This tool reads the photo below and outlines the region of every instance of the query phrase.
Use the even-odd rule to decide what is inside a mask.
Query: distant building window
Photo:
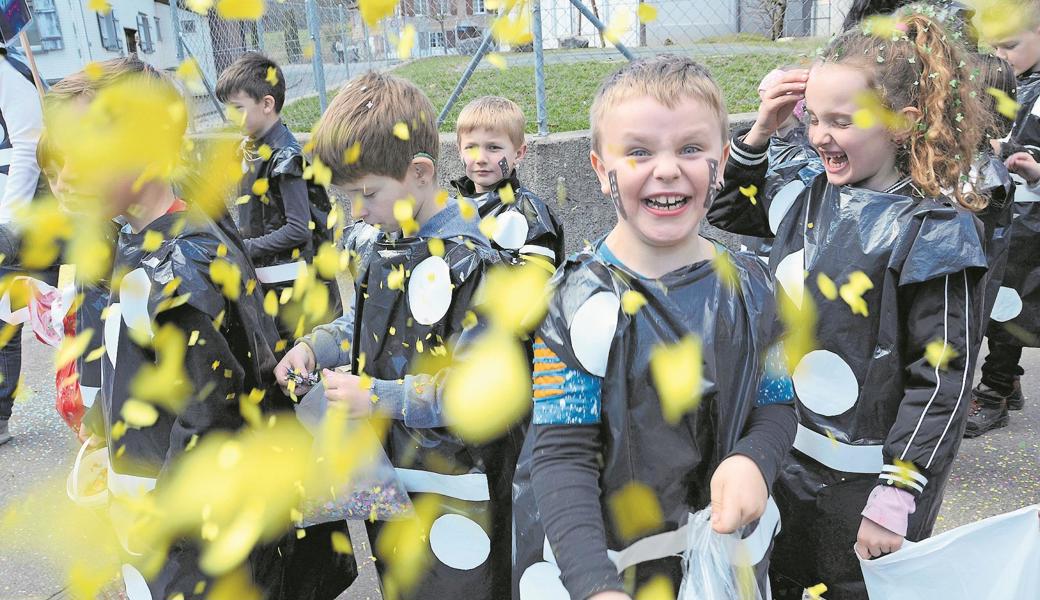
[[[486,12],[484,0],[472,0],[473,4],[473,14],[482,14]]]
[[[428,0],[414,0],[414,10],[415,16],[424,16],[429,14],[429,7]]]
[[[163,41],[162,38],[160,19],[157,15],[154,17],[155,33],[155,37],[156,41],[161,42]]]
[[[30,25],[26,30],[27,35],[34,50],[43,52],[64,49],[64,44],[58,14],[53,0],[36,0],[28,3],[34,17]]]
[[[193,34],[196,33],[196,23],[193,19],[189,19],[180,22],[180,28],[183,33]]]
[[[115,16],[113,11],[109,11],[107,14],[103,15],[99,13],[96,15],[98,22],[102,45],[105,50],[116,51],[122,50],[118,35],[119,28],[118,24],[118,20]]]
[[[137,16],[138,34],[137,38],[140,49],[143,53],[153,53],[155,49],[152,41],[151,24],[151,20],[149,16],[140,12]]]
[[[429,44],[430,48],[445,48],[445,40],[443,32],[429,32]]]

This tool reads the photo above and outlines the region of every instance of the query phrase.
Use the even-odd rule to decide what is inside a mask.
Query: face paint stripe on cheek
[[[616,170],[610,170],[608,173],[608,180],[610,188],[610,193],[611,199],[618,213],[622,219],[627,220],[627,214],[623,206],[621,199]]]
[[[704,204],[704,208],[709,209],[717,195],[718,191],[716,184],[718,173],[718,161],[709,157],[708,159],[705,159],[708,165],[708,172],[707,187]]]
[[[504,179],[508,177],[510,173],[509,164],[507,158],[502,157],[498,164],[500,168],[502,177]]]

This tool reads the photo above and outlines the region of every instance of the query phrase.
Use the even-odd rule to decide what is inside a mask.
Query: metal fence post
[[[306,8],[308,27],[314,52],[312,57],[315,85],[319,100],[320,108],[322,114],[327,107],[327,102],[325,78],[321,44],[320,27],[320,20],[318,16],[316,0],[307,0],[306,4]]]
[[[200,67],[200,77],[206,91],[218,114],[224,123],[229,123],[221,104],[216,95],[213,87]],[[200,64],[187,44],[182,35],[177,38],[182,51],[187,53],[188,57],[198,65]]]
[[[488,28],[480,45],[451,94],[439,116],[437,121],[438,127],[443,123],[451,109],[460,96],[462,91],[478,65],[490,47],[493,40],[491,29]]]
[[[545,85],[543,43],[540,0],[533,0],[531,8],[532,12],[532,25],[536,106],[539,136],[548,136],[548,127],[547,104]]]
[[[169,3],[170,9],[171,19],[174,39],[176,43],[176,54],[178,63],[183,62],[184,58],[184,51],[182,46],[180,25],[179,18],[179,0],[173,0]]]
[[[607,30],[606,25],[580,0],[570,0],[570,3],[602,33]],[[636,59],[635,55],[623,44],[619,41],[612,42],[616,49],[626,58],[631,61]]]
[[[337,7],[338,16],[339,20],[343,25],[340,42],[343,46],[343,61],[346,74],[346,79],[350,80],[350,69],[349,65],[351,52],[350,49],[350,22],[348,19],[348,14],[341,3]]]

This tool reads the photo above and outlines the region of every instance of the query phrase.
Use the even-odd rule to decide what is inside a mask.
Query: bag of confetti
[[[687,547],[683,554],[683,578],[677,600],[714,600],[719,599],[764,600],[756,579],[754,568],[747,558],[748,553],[744,546],[741,529],[731,534],[718,534],[711,528],[711,511],[710,506],[690,516],[687,528]]]
[[[344,520],[391,520],[411,516],[413,507],[404,485],[399,479],[372,425],[366,420],[353,420],[341,423],[342,427],[325,427],[328,409],[323,386],[319,383],[302,398],[296,408],[298,418],[316,437],[316,453],[331,463],[344,459],[355,463],[342,483],[320,491],[306,501],[302,509],[304,526]],[[331,434],[343,437],[334,444],[323,443],[323,437]]]
[[[900,550],[873,560],[859,559],[869,597],[890,600],[922,600],[936,598],[947,600],[1022,600],[1036,598],[1040,587],[1040,505],[1034,505],[956,528],[917,543],[906,543]]]

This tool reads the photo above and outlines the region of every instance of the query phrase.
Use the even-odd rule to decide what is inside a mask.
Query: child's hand
[[[803,69],[786,71],[783,76],[774,85],[760,94],[762,100],[760,104],[756,121],[743,140],[747,145],[757,148],[766,146],[769,139],[792,114],[797,103],[804,98],[804,94],[810,71]]]
[[[274,373],[278,383],[286,394],[289,395],[288,384],[288,371],[291,369],[299,373],[311,373],[314,369],[316,365],[315,357],[312,351],[308,345],[300,342],[287,352],[275,368]],[[295,392],[299,395],[308,391],[301,386],[297,386]]]
[[[369,387],[363,387],[359,376],[348,373],[341,373],[325,369],[323,369],[323,379],[326,399],[331,403],[335,403],[347,409],[348,416],[355,418],[361,418],[368,417],[372,411],[371,393]]]
[[[768,489],[763,476],[757,465],[748,457],[741,455],[734,455],[724,460],[716,470],[710,482],[712,517],[712,528],[717,533],[728,534],[758,518],[764,513],[768,496]]]
[[[1018,152],[1013,154],[1006,160],[1005,164],[1011,172],[1017,174],[1025,179],[1029,185],[1036,185],[1040,180],[1040,165],[1028,152]]]
[[[857,551],[863,559],[873,559],[899,550],[903,544],[904,538],[865,517],[861,521],[857,539]]]

